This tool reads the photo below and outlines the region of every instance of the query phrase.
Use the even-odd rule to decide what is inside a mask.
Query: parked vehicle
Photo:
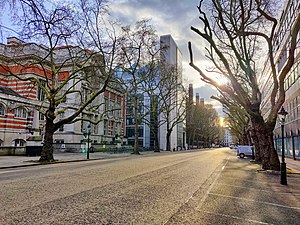
[[[229,145],[230,149],[237,149],[237,145],[235,144],[231,144]]]
[[[254,152],[255,150],[254,146],[250,146],[240,145],[237,148],[237,156],[241,157],[239,158],[244,158],[246,156],[254,156]]]

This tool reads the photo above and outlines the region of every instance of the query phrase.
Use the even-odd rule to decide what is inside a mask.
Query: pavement
[[[126,157],[128,157],[132,154],[128,153],[106,153],[100,152],[90,153],[89,155],[89,159],[87,159],[87,154],[85,153],[67,153],[62,152],[60,153],[54,153],[54,159],[57,160],[53,163],[64,163],[80,161],[93,160],[99,160],[113,158]],[[36,166],[40,165],[42,164],[38,161],[40,157],[41,156],[0,156],[0,169],[5,169],[21,167]]]
[[[287,174],[287,181],[288,185],[280,185],[280,174],[267,171],[261,172],[257,172],[261,165],[250,162],[250,158],[241,159],[232,155],[228,157],[226,164],[219,170],[214,171],[214,175],[206,181],[207,185],[205,185],[192,195],[188,202],[182,207],[178,211],[165,225],[183,224],[194,225],[253,225],[257,224],[274,225],[300,225],[300,174],[295,172]],[[298,167],[300,161],[293,162],[288,159],[286,164],[293,164],[294,168]]]

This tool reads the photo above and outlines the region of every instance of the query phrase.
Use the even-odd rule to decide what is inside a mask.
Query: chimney
[[[200,105],[203,106],[204,106],[204,98],[200,98]]]
[[[199,93],[196,93],[196,105],[199,105],[200,101],[198,100],[200,100]]]
[[[15,37],[8,37],[7,40],[7,45],[14,46],[19,46],[23,44],[25,44],[25,42]]]
[[[188,97],[188,101],[189,105],[192,105],[193,103],[193,84],[189,84],[189,89],[188,94],[189,92]]]

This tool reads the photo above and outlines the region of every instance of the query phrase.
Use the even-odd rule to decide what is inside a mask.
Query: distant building
[[[204,98],[200,98],[200,105],[203,106],[204,106]]]
[[[199,93],[196,93],[196,105],[200,105],[200,98]]]
[[[233,138],[229,128],[228,127],[224,127],[224,136],[223,143],[224,141],[224,146],[228,147],[229,145],[233,143]]]
[[[193,84],[189,84],[189,88],[188,93],[189,93],[188,100],[188,105],[192,105],[193,103]]]

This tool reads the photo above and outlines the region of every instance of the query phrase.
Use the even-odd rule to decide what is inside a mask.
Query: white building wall
[[[163,52],[163,57],[167,63],[172,65],[176,65],[178,72],[178,83],[182,83],[182,55],[171,35],[164,35],[160,37],[160,39],[162,47],[166,47],[164,51]],[[178,141],[187,135],[182,135],[185,130],[184,123],[180,123],[182,124],[177,124],[173,129],[171,136],[171,150],[173,149],[177,149],[181,143],[181,147],[185,147],[186,140]],[[163,124],[159,129],[160,149],[166,150],[166,140],[167,128],[167,124]],[[178,107],[175,107],[171,112],[171,121],[172,121],[177,117],[178,111]],[[170,104],[176,104],[176,98],[173,103],[172,101]],[[159,117],[163,117],[162,113]],[[175,97],[178,98],[178,96]],[[178,92],[177,95],[179,94]]]

